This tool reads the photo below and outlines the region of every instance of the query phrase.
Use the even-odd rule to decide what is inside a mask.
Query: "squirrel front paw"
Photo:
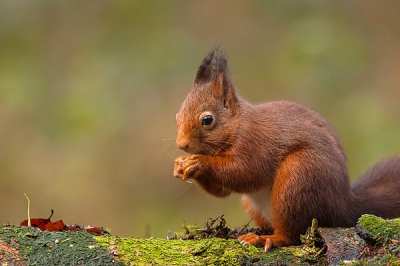
[[[199,158],[203,155],[198,155],[194,154],[196,155],[187,155],[181,156],[175,159],[174,171],[173,174],[175,177],[188,182],[191,182],[191,180],[195,179],[198,174],[199,170]]]

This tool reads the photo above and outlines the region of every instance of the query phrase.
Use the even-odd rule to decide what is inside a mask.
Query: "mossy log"
[[[366,234],[370,234],[368,221],[372,221],[375,232],[380,227],[376,225],[380,220],[386,242],[376,242],[373,246],[360,240],[355,230],[339,228],[329,230],[329,236],[322,230],[316,230],[326,242],[317,247],[314,243],[308,243],[298,246],[276,248],[265,254],[262,248],[241,245],[237,240],[233,239],[210,238],[193,240],[171,240],[156,238],[139,239],[135,238],[126,238],[108,235],[97,236],[81,231],[41,232],[33,228],[6,224],[0,226],[0,265],[322,265],[348,263],[355,265],[376,265],[383,264],[400,265],[400,245],[396,234],[400,228],[398,219],[390,220],[390,229],[388,229],[388,221],[371,216],[362,216],[358,225],[357,231],[361,230]],[[329,249],[337,241],[337,245],[361,245],[355,248],[351,258],[343,258],[336,252],[333,260]],[[396,232],[392,236],[386,232]],[[336,229],[338,238],[334,236]],[[378,234],[382,234],[382,232],[378,230]]]

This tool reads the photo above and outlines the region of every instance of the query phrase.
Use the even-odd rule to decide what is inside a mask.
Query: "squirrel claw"
[[[271,239],[269,238],[267,238],[265,244],[264,248],[265,252],[266,252],[270,251],[273,245],[273,243]]]
[[[189,179],[184,179],[184,181],[190,184],[193,183],[193,179],[191,178],[187,178]]]
[[[248,233],[248,234],[240,236],[238,239],[239,239],[240,243],[248,245],[261,246],[265,245],[264,244],[264,240],[259,236],[253,233]]]

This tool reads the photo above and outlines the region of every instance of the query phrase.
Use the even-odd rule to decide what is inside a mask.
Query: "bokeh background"
[[[221,45],[228,56],[233,78],[240,94],[252,102],[276,100],[292,100],[313,108],[327,118],[336,129],[347,151],[349,171],[353,179],[379,158],[400,151],[400,2],[367,0],[289,1],[150,0],[128,1],[30,1],[4,0],[0,5],[0,223],[18,223],[27,218],[25,192],[31,199],[31,217],[48,217],[51,208],[55,210],[54,220],[62,219],[67,223],[89,224],[111,228],[111,233],[123,236],[167,236],[169,231],[179,231],[183,220],[201,225],[209,218],[225,214],[230,226],[241,226],[249,221],[241,206],[239,194],[225,199],[217,199],[207,195],[195,186],[173,179],[172,172],[174,158],[182,154],[175,146],[175,115],[191,86],[199,64],[212,47]]]

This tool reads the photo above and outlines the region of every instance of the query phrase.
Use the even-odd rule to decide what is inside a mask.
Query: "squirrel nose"
[[[179,138],[176,140],[177,146],[178,148],[185,151],[189,149],[189,141],[186,139]]]

